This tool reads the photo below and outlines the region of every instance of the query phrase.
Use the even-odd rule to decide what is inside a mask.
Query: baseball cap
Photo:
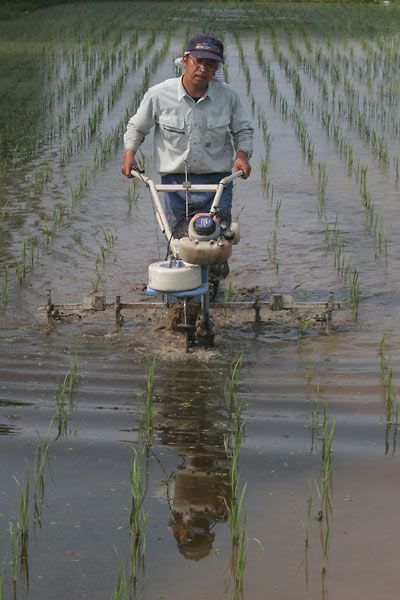
[[[186,50],[186,54],[192,54],[196,58],[205,58],[220,61],[218,62],[224,63],[223,50],[223,45],[221,41],[207,34],[198,34],[189,39],[189,41]]]

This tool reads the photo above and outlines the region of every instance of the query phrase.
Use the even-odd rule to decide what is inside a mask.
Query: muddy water
[[[395,425],[386,423],[378,348],[385,327],[393,329],[385,353],[396,387],[400,365],[398,350],[399,282],[398,188],[369,155],[368,148],[350,131],[360,159],[368,161],[371,193],[388,232],[388,260],[376,259],[355,182],[347,176],[334,145],[327,140],[316,118],[303,112],[315,144],[317,159],[328,164],[327,215],[332,222],[338,213],[346,251],[360,272],[362,298],[357,322],[338,313],[336,330],[328,337],[312,329],[300,341],[296,326],[264,325],[256,335],[247,318],[218,319],[215,350],[185,353],[182,337],[165,332],[160,314],[126,312],[124,328],[116,332],[111,314],[63,323],[49,329],[39,307],[51,287],[55,302],[79,301],[97,282],[111,301],[118,292],[124,302],[140,298],[149,263],[164,256],[165,246],[156,227],[149,197],[144,190],[130,211],[126,193],[130,183],[119,175],[119,149],[90,182],[86,193],[52,243],[39,257],[22,287],[10,284],[8,308],[1,313],[0,372],[0,561],[6,558],[5,598],[12,597],[11,559],[8,526],[18,521],[19,489],[14,478],[31,483],[28,556],[17,578],[16,597],[47,600],[74,598],[106,599],[113,596],[120,564],[128,565],[130,497],[129,471],[135,450],[140,453],[140,425],[149,357],[155,356],[153,442],[141,457],[144,488],[146,550],[136,589],[138,599],[217,599],[235,596],[229,581],[231,537],[225,503],[230,465],[223,444],[230,425],[223,398],[231,357],[243,352],[240,389],[245,427],[240,460],[240,484],[247,484],[244,502],[248,548],[243,598],[281,600],[305,598],[392,599],[398,588],[398,551],[399,461]],[[291,124],[270,102],[266,83],[254,57],[254,36],[240,35],[252,75],[252,94],[267,117],[272,140],[269,174],[274,186],[274,201],[263,195],[259,165],[264,149],[260,130],[256,127],[253,177],[236,186],[234,212],[240,213],[242,240],[232,256],[230,282],[240,291],[258,286],[261,293],[296,291],[298,297],[325,299],[330,289],[345,303],[349,294],[324,243],[323,227],[317,213],[316,172],[308,168]],[[39,226],[41,212],[47,214],[73,181],[78,168],[92,161],[92,147],[55,172],[38,201],[29,203],[20,198],[28,168],[5,180],[3,192],[15,210],[2,236],[1,253],[5,263],[18,252],[20,240]],[[323,562],[318,514],[321,483],[321,424],[325,405],[329,424],[334,423],[329,558],[325,577],[320,576]],[[80,380],[73,392],[66,433],[57,438],[56,392],[76,356]],[[34,450],[49,430],[50,439],[40,522],[34,520]],[[234,38],[226,33],[229,75],[250,107]],[[120,100],[100,133],[105,133],[142,75],[143,68],[128,77]],[[277,199],[281,200],[278,233],[279,272],[268,258]],[[152,78],[154,83],[173,75],[170,57],[178,54],[182,43],[178,38]],[[105,231],[118,237],[103,264],[96,261]],[[292,106],[293,93],[277,63],[273,63],[278,86]],[[264,38],[264,52],[272,58],[271,42]],[[309,94],[318,99],[314,84],[306,79]],[[311,519],[307,525],[307,499],[312,497]],[[151,154],[151,144],[146,141],[143,152]],[[308,530],[307,552],[303,522]]]

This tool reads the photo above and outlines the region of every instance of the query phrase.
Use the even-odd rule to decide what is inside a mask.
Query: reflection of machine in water
[[[226,502],[229,494],[229,467],[224,445],[224,423],[226,419],[226,412],[218,406],[219,399],[213,404],[208,391],[216,387],[205,388],[203,379],[203,386],[197,387],[192,377],[190,388],[181,393],[173,386],[175,399],[169,398],[162,401],[164,423],[159,427],[161,444],[171,447],[184,459],[169,478],[169,501],[172,514],[171,527],[180,551],[186,558],[198,560],[208,555],[211,549],[215,535],[213,531],[215,524],[227,520]],[[193,395],[193,390],[202,392],[202,388],[204,393]]]

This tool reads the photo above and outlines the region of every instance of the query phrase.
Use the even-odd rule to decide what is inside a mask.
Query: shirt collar
[[[182,76],[178,78],[178,101],[182,100],[185,96],[189,96],[190,97],[183,85],[183,74]],[[208,84],[208,87],[203,97],[204,99],[208,96],[210,100],[214,100],[215,98],[215,83],[212,79]]]

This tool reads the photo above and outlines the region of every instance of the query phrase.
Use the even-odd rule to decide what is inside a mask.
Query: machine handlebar
[[[132,176],[142,181],[147,187],[154,187],[158,191],[182,191],[189,190],[194,192],[205,191],[217,191],[219,186],[226,187],[229,183],[238,178],[242,177],[243,173],[243,170],[239,170],[220,180],[220,182],[216,184],[195,184],[183,182],[182,184],[155,184],[150,178],[145,175],[143,171],[135,167],[131,171]]]

